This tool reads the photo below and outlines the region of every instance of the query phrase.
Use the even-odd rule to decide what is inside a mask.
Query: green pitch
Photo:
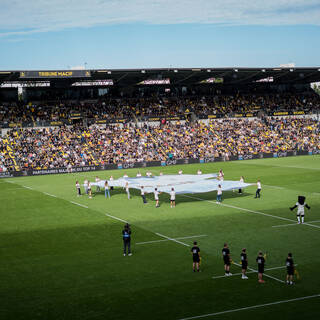
[[[132,199],[128,200],[124,190],[118,188],[111,193],[111,199],[105,199],[104,194],[97,194],[91,199],[76,196],[75,181],[87,178],[93,181],[96,174],[102,179],[112,176],[116,178],[126,173],[134,177],[138,169],[4,179],[0,180],[0,319],[154,319],[179,319],[222,312],[202,319],[264,319],[268,318],[317,319],[320,305],[320,276],[319,272],[320,256],[320,156],[297,157],[176,166],[161,168],[150,168],[153,174],[166,173],[176,173],[181,167],[184,173],[195,173],[200,168],[203,173],[217,172],[221,167],[224,171],[226,180],[238,180],[242,174],[247,182],[255,183],[259,177],[262,183],[262,199],[254,199],[256,186],[248,187],[242,196],[235,192],[223,192],[223,205],[215,204],[216,192],[188,196],[178,195],[176,208],[170,208],[169,195],[160,194],[160,208],[156,208],[152,195],[147,196],[148,204],[144,205],[138,191],[131,190]],[[249,267],[256,269],[255,259],[259,250],[267,253],[265,284],[258,284],[256,273],[248,273],[249,280],[242,280],[240,275],[216,278],[224,275],[221,251],[224,242],[228,242],[233,260],[239,264],[241,248],[247,247]],[[306,220],[309,224],[295,225],[296,215],[287,208],[295,204],[298,195],[305,195],[312,210],[306,212]],[[301,278],[292,287],[282,283],[286,275],[284,263],[289,250],[292,254]],[[121,233],[124,223],[105,214],[130,222],[132,229],[132,257],[123,257]],[[194,240],[198,241],[202,257],[201,273],[193,273],[190,246]],[[241,267],[232,264],[231,272],[235,274],[241,272]],[[224,312],[240,308],[245,309],[229,313]],[[289,301],[296,298],[304,300]],[[261,305],[255,308],[246,308]]]

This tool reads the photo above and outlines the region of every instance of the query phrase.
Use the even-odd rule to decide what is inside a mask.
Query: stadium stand
[[[169,159],[193,159],[207,157],[222,157],[226,159],[232,156],[293,151],[310,151],[320,149],[319,132],[319,123],[317,116],[320,110],[320,97],[310,88],[310,82],[320,80],[320,73],[317,68],[287,70],[269,69],[245,69],[197,70],[193,69],[155,70],[99,70],[68,72],[3,72],[0,77],[0,127],[5,128],[0,139],[0,171],[28,169],[41,169],[80,166],[157,161],[165,161]],[[23,89],[19,97],[14,85]],[[106,73],[113,79],[103,80]]]

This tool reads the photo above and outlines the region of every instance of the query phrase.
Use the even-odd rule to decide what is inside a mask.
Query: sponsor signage
[[[51,79],[68,78],[79,78],[83,77],[87,78],[91,77],[91,72],[87,70],[69,70],[65,71],[26,71],[20,72],[20,79],[36,79],[47,78]]]
[[[134,168],[149,167],[158,166],[177,165],[193,163],[208,163],[218,161],[228,161],[222,157],[217,158],[213,157],[206,157],[204,158],[176,159],[172,159],[165,161],[157,161],[141,162],[131,163],[111,164],[107,164],[99,166],[95,166],[73,167],[71,172],[85,172],[103,170],[108,170],[123,169]],[[274,158],[299,155],[320,154],[320,150],[315,150],[311,151],[294,151],[286,152],[268,153],[252,154],[237,156],[231,156],[228,160],[244,160],[264,158],[269,158],[276,157]],[[68,169],[64,167],[60,168],[55,168],[36,170],[13,171],[9,172],[0,172],[0,178],[25,176],[56,174],[68,173]]]

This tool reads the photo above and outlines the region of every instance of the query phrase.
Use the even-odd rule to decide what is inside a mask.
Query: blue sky
[[[188,67],[272,67],[291,62],[298,66],[320,66],[320,0],[201,0],[195,1],[185,0],[31,0],[0,0],[0,70],[25,69],[58,69],[83,68],[86,63],[87,68],[133,68]]]

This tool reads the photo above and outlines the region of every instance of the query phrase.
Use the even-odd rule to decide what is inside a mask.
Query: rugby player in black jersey
[[[287,274],[286,279],[286,283],[291,285],[293,284],[294,268],[294,264],[292,256],[292,253],[288,253],[288,256],[286,260]]]
[[[241,256],[240,254],[242,269],[242,279],[248,279],[248,276],[247,278],[246,273],[248,265],[248,261],[246,252],[246,248],[243,248],[242,251]]]
[[[256,261],[258,265],[258,280],[260,283],[264,283],[265,281],[263,279],[264,267],[265,263],[265,259],[262,252],[260,251],[257,258],[256,257]]]
[[[200,249],[197,245],[197,244],[196,240],[193,244],[193,248],[192,246],[191,251],[193,259],[193,272],[195,272],[195,267],[197,267],[197,272],[199,272],[200,256]]]
[[[231,262],[230,251],[227,243],[224,243],[224,248],[222,249],[222,253],[224,264],[225,275],[227,276],[231,276],[233,274],[231,273],[230,272],[230,266]]]

